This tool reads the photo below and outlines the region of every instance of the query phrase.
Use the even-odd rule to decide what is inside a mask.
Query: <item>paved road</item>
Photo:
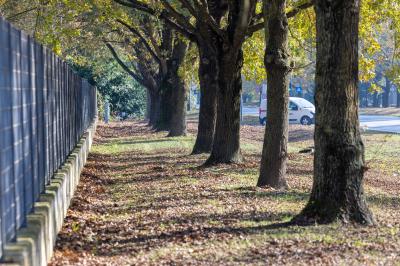
[[[382,132],[395,133],[400,134],[400,117],[391,116],[375,115],[361,115],[360,118],[360,125],[368,130],[378,131]]]
[[[400,117],[393,116],[375,115],[360,115],[360,122],[361,126],[368,130],[400,134]],[[243,115],[248,116],[258,116],[259,114],[258,107],[243,107]]]
[[[243,115],[246,116],[259,116],[259,108],[257,107],[243,107],[242,112],[243,110]]]

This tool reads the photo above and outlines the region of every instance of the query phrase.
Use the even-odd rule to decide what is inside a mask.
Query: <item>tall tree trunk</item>
[[[187,110],[186,106],[187,102],[186,88],[184,80],[183,80],[179,76],[177,72],[175,77],[172,82],[175,84],[175,88],[173,89],[173,93],[174,105],[172,108],[172,113],[171,120],[170,124],[169,137],[182,136],[186,136],[187,132],[187,120],[186,118]]]
[[[159,115],[157,120],[154,126],[154,129],[158,131],[168,131],[170,130],[170,126],[174,101],[172,93],[173,88],[171,88],[165,78],[161,83],[161,88],[159,89],[160,93],[160,106]]]
[[[362,99],[362,107],[364,108],[368,107],[368,91],[366,91],[368,90],[364,91]]]
[[[396,105],[399,109],[400,107],[400,88],[397,88],[397,105]]]
[[[148,89],[146,89],[146,109],[145,118],[148,122],[150,126],[150,121],[151,105],[151,98],[150,93]]]
[[[378,108],[376,107],[380,107],[379,104],[379,96],[378,92],[374,92],[373,95],[373,107]]]
[[[172,48],[168,48],[172,50],[170,57],[167,59],[165,71],[162,73],[158,91],[160,92],[161,103],[160,116],[156,124],[155,129],[159,131],[168,131],[170,136],[181,136],[186,135],[186,90],[185,83],[179,75],[179,69],[183,62],[188,48],[187,44],[176,35],[171,44]]]
[[[243,161],[243,157],[240,148],[240,100],[242,88],[242,83],[241,72],[243,64],[243,51],[241,50],[222,53],[222,47],[219,59],[219,70],[218,74],[219,78],[217,111],[217,118],[213,146],[210,156],[204,165],[212,165],[222,163],[239,163]]]
[[[359,96],[360,108],[364,108],[367,107],[368,103],[367,101],[368,97],[368,93],[367,84],[362,82],[361,82],[359,84]]]
[[[198,31],[202,37],[197,39],[197,45],[199,52],[199,68],[200,92],[201,92],[199,118],[198,129],[196,141],[193,149],[192,154],[209,153],[211,152],[214,138],[217,114],[217,102],[218,80],[218,40],[219,38],[209,26],[199,21],[196,26]],[[227,10],[227,6],[223,1],[215,0],[207,0],[208,9],[216,24],[220,25],[222,17]]]
[[[382,102],[382,106],[383,108],[387,108],[389,107],[389,103],[390,95],[391,84],[390,80],[386,77],[385,78],[386,84],[384,88],[383,87]]]
[[[150,94],[150,103],[151,101],[150,109],[149,126],[151,126],[154,128],[157,124],[160,118],[161,101],[159,96],[158,93],[152,92]]]
[[[217,55],[212,53],[212,48],[205,43],[198,44],[198,47],[200,56],[199,69],[200,91],[201,92],[200,105],[198,129],[196,141],[193,149],[192,154],[208,153],[211,152],[215,130],[217,101],[218,79],[218,70],[216,56]]]
[[[227,22],[227,26],[224,34],[219,33],[216,43],[217,50],[218,68],[218,87],[217,118],[213,144],[211,153],[205,165],[212,165],[222,163],[239,163],[243,161],[240,146],[240,110],[242,86],[242,79],[241,75],[243,64],[243,52],[242,47],[247,35],[248,27],[251,23],[254,14],[257,1],[218,1],[220,6],[222,2],[229,11]]]
[[[172,54],[167,63],[168,67],[168,72],[165,80],[169,93],[169,114],[168,121],[169,129],[168,127],[170,137],[179,136],[184,136],[187,134],[186,117],[187,112],[186,105],[186,89],[185,82],[182,77],[179,76],[179,69],[183,62],[187,51],[188,46],[185,41],[176,36],[174,43]]]
[[[316,96],[315,94],[316,110],[315,145],[314,166],[314,182],[309,202],[300,215],[293,220],[298,223],[329,223],[338,220],[368,225],[374,224],[374,220],[365,200],[363,185],[363,178],[365,169],[364,148],[359,129],[358,102],[358,32],[360,0],[316,0],[317,31]]]
[[[287,188],[286,176],[287,162],[288,122],[289,75],[291,70],[288,51],[288,23],[285,10],[286,4],[286,0],[266,0],[264,11],[266,22],[266,39],[265,64],[267,72],[267,81],[268,85],[267,96],[267,119],[261,163],[260,173],[257,186],[269,186],[280,189]]]
[[[146,90],[147,94],[147,100],[146,111],[146,115],[145,117],[148,123],[148,126],[152,127],[152,117],[153,105],[154,105],[151,93],[149,90]]]

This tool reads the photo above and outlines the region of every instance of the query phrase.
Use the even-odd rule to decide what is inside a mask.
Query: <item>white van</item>
[[[314,123],[315,117],[315,106],[310,102],[302,98],[294,97],[289,97],[289,122],[294,124],[299,123],[303,125],[310,125]],[[267,99],[263,98],[261,101],[259,111],[259,116],[260,124],[265,125],[267,121],[266,120]]]

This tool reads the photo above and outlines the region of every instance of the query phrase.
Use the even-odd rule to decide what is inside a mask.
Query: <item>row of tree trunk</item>
[[[187,89],[184,79],[178,73],[183,62],[187,51],[187,45],[185,42],[178,39],[175,43],[172,52],[171,57],[166,59],[166,72],[160,79],[159,84],[152,96],[149,119],[149,125],[155,129],[161,131],[168,131],[170,137],[179,136],[185,136],[187,133],[186,117]]]
[[[388,108],[390,105],[390,95],[392,84],[391,80],[387,77],[385,77],[385,85],[382,89],[382,94],[375,92],[372,95],[372,106],[377,108],[379,107]],[[382,73],[378,73],[376,79],[377,80],[381,79],[382,77]],[[398,99],[400,98],[400,91],[397,91],[397,99]],[[364,92],[363,98],[367,98],[367,93]],[[398,100],[397,101],[397,107],[400,107],[400,101]],[[367,103],[363,103],[363,106],[367,106]]]
[[[363,179],[365,170],[364,147],[359,128],[358,103],[358,29],[359,23],[360,1],[356,0],[343,1],[339,0],[316,0],[315,4],[317,33],[316,93],[315,97],[316,111],[314,168],[314,182],[309,202],[301,213],[291,221],[300,224],[329,223],[339,220],[346,222],[354,222],[371,226],[375,221],[366,203],[363,187]],[[286,13],[286,0],[265,0],[264,5],[266,40],[265,65],[267,72],[268,85],[267,100],[267,121],[258,186],[269,186],[280,189],[287,187],[286,176],[288,129],[288,77],[291,70],[288,49],[288,25]],[[390,87],[390,82],[386,81],[386,92]]]
[[[317,18],[317,34],[316,103],[315,147],[314,166],[314,181],[310,200],[302,213],[292,220],[297,223],[328,223],[336,220],[353,221],[363,224],[374,224],[374,219],[365,202],[362,182],[365,170],[364,147],[359,131],[358,108],[358,29],[360,4],[360,0],[315,0],[315,7]],[[254,13],[255,1],[248,1],[247,5],[242,6],[235,2],[227,4],[221,1],[208,0],[208,9],[212,18],[212,23],[199,23],[196,27],[196,33],[189,34],[191,39],[197,44],[200,56],[199,76],[201,88],[201,99],[198,134],[193,153],[211,152],[206,165],[241,162],[243,158],[240,149],[240,119],[241,71],[243,64],[243,53],[241,47],[247,35],[248,26]],[[258,186],[266,185],[278,188],[287,188],[286,177],[288,131],[288,77],[291,70],[288,49],[288,19],[286,11],[286,0],[264,0],[264,10],[267,47],[265,54],[265,63],[268,79],[268,100],[267,123]],[[156,114],[151,123],[157,128],[170,131],[170,135],[174,135],[172,128],[182,128],[182,116],[176,107],[184,99],[179,78],[173,69],[162,80],[158,99],[151,99],[151,105],[154,101],[156,106],[150,108]],[[222,17],[229,6],[228,26],[222,31],[219,26]]]
[[[178,33],[167,27],[163,29],[161,36],[161,43],[157,50],[160,50],[159,54],[153,56],[157,58],[149,57],[149,46],[141,45],[136,54],[139,59],[137,63],[142,85],[147,89],[147,94],[148,98],[147,117],[149,126],[158,131],[168,131],[170,137],[179,136],[185,136],[187,133],[186,114],[187,98],[187,87],[184,79],[179,75],[179,70],[184,62],[188,47],[188,43],[179,37]],[[151,31],[148,35],[152,34]]]
[[[386,108],[390,107],[390,87],[385,86],[383,89],[383,93],[381,95],[377,92],[372,93],[372,107],[381,108],[379,107]],[[367,108],[368,104],[368,97],[367,93],[364,93],[363,97],[363,101],[362,106]],[[396,107],[400,107],[400,92],[398,89],[396,92]],[[387,82],[390,84],[390,81]]]

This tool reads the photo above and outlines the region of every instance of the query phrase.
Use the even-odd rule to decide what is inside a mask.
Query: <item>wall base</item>
[[[33,212],[27,216],[27,222],[26,226],[18,230],[17,234],[16,241],[5,245],[1,265],[45,266],[50,260],[52,256],[58,232],[61,230],[69,205],[79,182],[81,171],[85,164],[92,144],[93,138],[96,128],[96,120],[83,136],[80,141],[60,169],[56,172],[51,180],[50,184],[46,186],[45,191],[34,205]]]

